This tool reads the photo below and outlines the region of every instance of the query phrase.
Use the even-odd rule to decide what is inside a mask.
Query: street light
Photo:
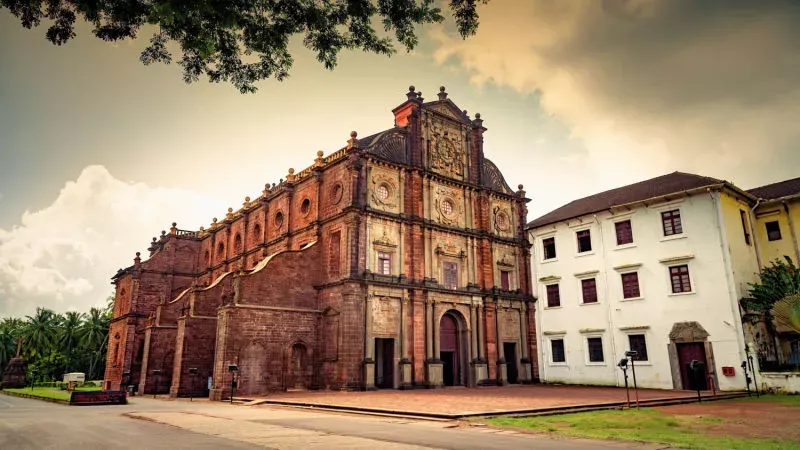
[[[194,401],[193,400],[193,391],[196,384],[195,379],[196,381],[196,376],[198,372],[198,368],[189,368],[188,370],[189,372],[192,376],[192,380],[190,388],[190,402]]]
[[[231,373],[231,390],[230,401],[231,405],[233,403],[234,391],[236,382],[236,378],[239,370],[237,365],[235,364],[231,364],[227,367]]]
[[[155,399],[157,394],[158,389],[158,385],[159,377],[161,373],[161,369],[155,369],[151,372],[155,377],[154,396]]]
[[[618,366],[623,372],[626,391],[626,405],[629,409],[630,407],[629,389],[628,382],[627,367],[628,359],[624,358],[619,361]]]
[[[638,387],[635,372],[635,360],[638,356],[638,351],[629,350],[625,352],[625,355],[630,361],[631,368],[634,386],[635,398],[637,409],[639,406]]]

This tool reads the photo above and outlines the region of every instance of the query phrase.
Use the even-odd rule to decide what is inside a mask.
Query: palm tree
[[[67,364],[64,371],[69,372],[72,364],[72,352],[74,347],[78,344],[85,314],[73,311],[69,311],[65,315],[61,325],[58,340],[59,349],[64,352],[67,359]]]
[[[106,350],[110,321],[110,317],[105,310],[94,307],[90,309],[88,316],[81,327],[80,337],[81,335],[81,344],[91,355],[88,377],[93,377],[97,365]]]
[[[21,333],[22,321],[17,318],[5,318],[0,324],[0,371],[4,370],[11,358],[16,357],[17,339]]]
[[[26,345],[25,347],[27,355],[33,360],[41,356],[48,354],[56,343],[59,323],[59,317],[52,311],[45,308],[37,307],[36,312],[33,316],[27,316],[27,321],[22,330]]]

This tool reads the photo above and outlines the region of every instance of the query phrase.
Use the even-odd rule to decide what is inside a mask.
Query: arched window
[[[261,241],[262,237],[261,228],[260,224],[255,224],[253,230],[253,237],[256,242],[257,242]]]
[[[274,218],[274,223],[276,227],[277,228],[281,228],[283,224],[283,215],[281,211],[277,212]]]
[[[204,254],[204,262],[206,265],[210,263],[210,253],[207,249]]]
[[[219,257],[224,257],[224,252],[225,250],[224,245],[223,243],[219,243],[217,249],[218,258]]]
[[[237,254],[241,252],[242,246],[242,239],[241,234],[237,233],[234,238],[234,245],[233,243],[234,249],[234,253]]]
[[[300,211],[303,215],[307,215],[309,213],[310,209],[310,200],[307,198],[303,200],[301,204]]]

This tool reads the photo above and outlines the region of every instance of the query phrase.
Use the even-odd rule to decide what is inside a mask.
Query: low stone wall
[[[767,388],[781,393],[800,394],[800,372],[761,372],[760,375],[759,384]]]

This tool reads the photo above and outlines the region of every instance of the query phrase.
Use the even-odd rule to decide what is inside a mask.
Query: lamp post
[[[753,375],[753,382],[757,397],[758,398],[760,398],[759,388],[758,387],[757,381],[756,374],[754,369],[753,356],[751,353],[747,352],[747,360],[749,365],[750,371]]]
[[[228,367],[231,374],[231,387],[230,402],[232,405],[233,401],[234,393],[238,371],[238,366],[235,364],[230,364]]]
[[[630,408],[630,404],[629,389],[628,382],[627,367],[628,359],[624,358],[619,361],[618,366],[623,372],[626,391],[626,404],[627,408]]]
[[[155,377],[154,394],[154,398],[156,398],[157,393],[158,389],[158,385],[159,377],[161,373],[161,369],[155,369],[151,372]]]
[[[193,367],[188,369],[189,373],[192,375],[191,380],[191,384],[189,392],[190,394],[190,402],[194,401],[193,400],[193,391],[196,384],[196,376],[198,372],[198,369]]]
[[[635,372],[635,365],[634,361],[638,355],[638,351],[629,350],[625,354],[626,358],[630,359],[630,362],[633,379],[635,396],[636,406],[638,410],[639,404],[638,389],[636,377]]]
[[[742,361],[741,366],[742,369],[745,375],[746,387],[746,391],[749,398],[751,395],[750,384],[752,380],[751,380],[747,367],[747,361]]]

